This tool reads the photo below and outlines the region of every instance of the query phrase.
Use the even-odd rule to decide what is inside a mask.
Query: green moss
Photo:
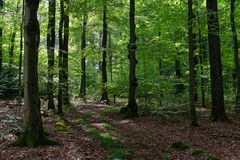
[[[100,111],[100,112],[102,115],[106,115],[115,113],[119,113],[121,108],[122,107],[113,107],[109,108],[105,108]]]
[[[59,120],[61,121],[56,122],[55,127],[57,131],[67,132],[68,130],[67,126],[66,126],[64,121],[63,120]]]
[[[192,156],[196,157],[200,157],[204,155],[206,153],[202,150],[196,149],[198,150],[194,150],[192,153]]]
[[[119,145],[115,139],[108,134],[104,133],[101,132],[95,129],[91,129],[88,133],[91,137],[99,140],[101,144],[111,155],[112,159],[125,159],[131,155],[132,153],[130,149],[124,147]]]
[[[206,160],[221,160],[219,158],[212,156],[208,156],[208,159]]]
[[[175,142],[171,145],[172,148],[177,149],[184,151],[188,149],[189,147],[190,146],[180,141],[177,141]]]

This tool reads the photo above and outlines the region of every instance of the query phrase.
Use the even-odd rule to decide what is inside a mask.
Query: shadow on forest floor
[[[183,117],[173,121],[163,120],[157,117],[143,116],[132,119],[125,119],[119,112],[120,107],[94,103],[92,102],[85,104],[75,101],[72,102],[73,106],[65,114],[62,119],[56,115],[46,111],[43,118],[45,131],[49,134],[50,137],[60,142],[61,146],[42,146],[32,149],[13,147],[9,145],[16,137],[9,128],[18,126],[13,124],[19,122],[23,110],[23,106],[14,106],[13,101],[5,100],[0,100],[0,154],[1,160],[16,159],[53,159],[57,160],[64,159],[74,160],[81,159],[97,159],[101,160],[110,159],[139,159],[154,160],[158,159],[165,160],[187,160],[185,159],[213,160],[217,158],[227,160],[236,160],[240,159],[240,132],[239,119],[233,119],[233,123],[223,123],[209,122],[206,116],[206,111],[201,111],[200,118],[200,127],[190,127],[188,119]],[[47,107],[43,102],[43,111]]]

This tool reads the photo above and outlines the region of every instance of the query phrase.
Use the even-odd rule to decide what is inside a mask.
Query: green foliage
[[[56,130],[64,132],[67,132],[68,130],[68,128],[63,120],[59,120],[61,121],[56,122],[55,126]]]
[[[190,148],[189,145],[180,141],[178,141],[174,142],[171,146],[172,148],[177,149],[184,151]]]
[[[18,85],[18,78],[17,71],[18,71],[16,66],[12,66],[10,65],[4,64],[1,72],[0,73],[0,97],[3,96],[15,96],[18,92],[17,83]]]
[[[121,108],[122,107],[114,107],[116,106],[109,108],[105,108],[100,111],[102,115],[106,115],[110,114],[119,113]]]
[[[115,139],[109,135],[105,133],[103,133],[95,129],[91,129],[88,133],[91,137],[98,139],[103,147],[109,152],[111,153],[111,158],[114,159],[125,159],[131,155],[132,153],[130,149],[124,147],[119,145]]]
[[[208,156],[208,159],[206,160],[220,160],[220,159],[214,156]]]
[[[198,150],[194,150],[192,153],[192,156],[197,157],[201,157],[206,154],[205,153],[203,150],[196,149]]]

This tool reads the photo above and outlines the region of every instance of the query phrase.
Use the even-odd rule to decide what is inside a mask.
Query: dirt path
[[[75,160],[106,160],[115,158],[119,156],[123,159],[170,160],[192,160],[196,159],[203,160],[214,160],[214,156],[224,160],[240,160],[240,127],[237,119],[232,123],[210,123],[204,118],[200,120],[201,126],[193,128],[189,127],[189,122],[185,117],[178,120],[162,120],[159,118],[145,117],[141,117],[133,119],[125,119],[122,115],[118,114],[119,107],[105,105],[92,103],[84,104],[80,104],[76,101],[72,103],[74,107],[65,112],[65,116],[61,118],[49,112],[43,117],[44,123],[44,127],[50,137],[60,142],[61,146],[43,146],[33,149],[14,147],[9,145],[16,137],[13,133],[14,129],[21,120],[22,107],[14,106],[12,101],[0,101],[0,160],[17,160],[21,159],[25,160],[58,160],[62,159]],[[182,144],[187,145],[186,149],[171,147],[174,142],[182,142]]]

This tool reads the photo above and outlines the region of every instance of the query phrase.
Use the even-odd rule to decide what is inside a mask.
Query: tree
[[[80,95],[86,103],[86,55],[85,51],[86,47],[86,31],[87,21],[87,17],[86,13],[84,13],[83,20],[83,24],[82,39],[81,48],[82,52],[81,67],[82,72],[81,77]],[[84,12],[86,12],[85,10]]]
[[[62,0],[60,0],[60,13],[59,30],[58,32],[59,36],[59,58],[58,62],[59,72],[58,89],[58,109],[57,113],[60,115],[63,115],[62,103],[63,93],[62,94],[63,90],[63,32],[64,16],[64,1]]]
[[[69,29],[69,2],[68,0],[64,0],[64,11],[63,20],[64,24],[63,25],[63,34],[62,51],[63,49],[62,56],[63,60],[62,65],[62,69],[63,87],[63,93],[62,98],[64,106],[65,105],[69,105],[70,103],[68,89],[68,53]]]
[[[48,109],[53,109],[55,108],[54,103],[54,92],[53,88],[54,82],[53,84],[53,79],[54,73],[53,75],[54,69],[54,60],[55,42],[55,20],[56,4],[56,0],[52,0],[48,2],[50,3],[49,4],[48,9],[49,7],[48,14],[48,26],[47,39],[47,43],[48,61],[48,78],[47,87],[48,105]]]
[[[234,58],[235,69],[236,79],[236,95],[235,108],[235,112],[239,114],[240,112],[240,68],[238,54],[238,40],[236,27],[235,22],[235,0],[231,0],[230,3],[230,9],[231,7],[230,14],[231,26],[233,41]]]
[[[188,27],[189,45],[189,68],[190,72],[189,81],[190,84],[189,89],[190,100],[190,104],[191,122],[192,120],[191,125],[195,125],[194,126],[198,125],[197,118],[195,100],[195,74],[196,76],[194,69],[195,66],[194,61],[194,40],[193,27],[193,23],[192,23],[194,18],[193,11],[193,5],[192,0],[188,0]]]
[[[137,47],[136,42],[136,38],[135,27],[136,29],[135,22],[135,0],[130,0],[130,15],[129,13],[130,21],[130,40],[128,46],[129,55],[128,56],[130,62],[129,73],[129,86],[128,101],[126,116],[129,117],[137,117],[138,115],[138,106],[136,102],[136,88],[138,85],[137,79],[136,76],[136,66],[138,62],[136,58],[136,53]]]
[[[25,107],[24,118],[25,130],[18,138],[13,144],[17,146],[35,147],[39,145],[46,144],[50,144],[50,142],[47,138],[45,134],[43,129],[40,108],[40,103],[38,87],[38,73],[37,69],[38,61],[38,48],[40,36],[40,32],[39,25],[37,18],[37,12],[39,5],[39,0],[26,0],[25,11],[25,24],[24,22],[25,27],[24,38],[25,36],[24,43],[24,100],[24,109]]]
[[[109,103],[108,93],[107,86],[107,66],[106,62],[107,54],[107,4],[106,4],[107,2],[104,3],[103,12],[103,28],[102,45],[102,50],[103,48],[102,55],[102,90],[101,101],[105,101],[105,103]]]
[[[9,50],[9,64],[11,64],[12,66],[13,62],[14,49],[15,45],[14,47],[15,43],[15,39],[16,35],[15,28],[14,26],[13,31],[11,36],[11,40]],[[14,25],[15,27],[15,24]]]
[[[0,26],[0,73],[2,69],[2,61],[3,55],[2,42],[2,32],[3,34],[2,26]],[[0,0],[0,11],[2,11],[3,7],[3,0]]]
[[[217,4],[217,0],[207,0],[208,20],[208,36],[210,64],[211,87],[212,108],[211,117],[209,118],[213,121],[227,121],[228,119],[225,112],[224,103],[223,81],[222,76],[222,67],[221,58],[220,43],[219,30],[218,9]]]

